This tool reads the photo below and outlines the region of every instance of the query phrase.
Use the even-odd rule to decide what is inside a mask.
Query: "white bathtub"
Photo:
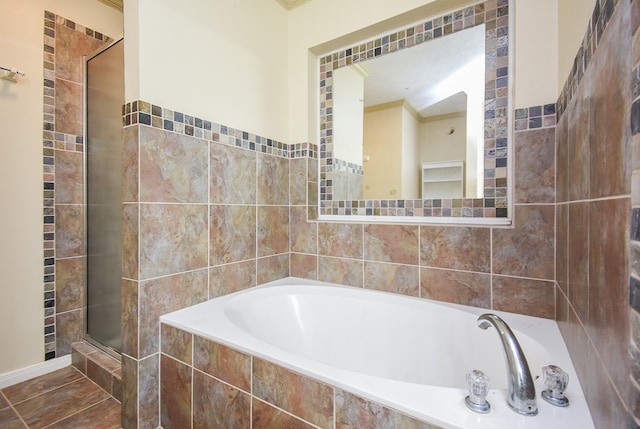
[[[495,328],[484,330],[477,327],[477,317],[488,310],[406,297],[398,295],[293,278],[289,278],[212,300],[161,317],[162,322],[207,338],[270,361],[415,417],[448,428],[494,428],[517,429],[541,428],[584,429],[593,428],[593,423],[568,352],[555,322],[550,320],[494,311],[510,325],[525,352],[533,377],[537,378],[545,364],[556,364],[568,372],[570,381],[565,394],[571,400],[568,408],[553,407],[539,397],[543,389],[541,379],[536,381],[539,413],[536,417],[520,416],[506,405],[506,368],[501,343]],[[490,413],[482,415],[468,410],[464,404],[466,371],[479,368],[490,376],[492,388],[488,398],[492,408]]]

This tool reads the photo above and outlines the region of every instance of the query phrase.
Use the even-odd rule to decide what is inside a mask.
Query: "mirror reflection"
[[[458,222],[439,218],[484,218],[470,223],[494,223],[489,218],[504,218],[495,223],[508,224],[511,117],[510,52],[509,33],[511,0],[471,2],[460,9],[433,15],[425,20],[321,56],[319,60],[319,218],[374,216],[381,221],[392,221],[400,217],[444,223]],[[424,81],[430,88],[445,89],[429,99],[427,89],[416,93],[425,99],[417,102],[408,94],[376,99],[368,94],[368,81],[377,90],[396,79],[388,76],[381,78],[383,83],[374,84],[377,59],[389,56],[395,76],[408,68],[419,72],[394,84],[406,92]],[[417,65],[398,59],[397,54],[403,51],[410,57],[428,58],[428,54],[420,53],[419,49],[441,42],[451,44],[439,50],[450,53],[445,58],[429,60],[429,70],[419,70]],[[482,116],[476,116],[476,92],[469,83],[476,78],[482,83],[482,71],[468,74],[462,84],[448,85],[460,71],[481,60],[484,64],[484,83],[481,96]],[[411,138],[410,150],[391,150],[380,155],[368,142],[371,134],[384,146],[404,145],[386,135],[391,130]],[[459,61],[456,68],[441,73],[422,80],[418,79],[448,61]],[[477,42],[484,43],[484,54],[464,53],[462,49]],[[393,110],[396,124],[383,122],[380,112]],[[382,173],[369,173],[380,162]],[[470,38],[461,42],[455,42],[458,35]],[[396,177],[388,174],[391,170],[402,171]],[[445,8],[446,0],[435,0]],[[463,142],[458,146],[454,146],[454,139]]]
[[[333,76],[334,124],[334,163],[344,167],[334,170],[333,198],[341,200],[394,199],[481,198],[483,187],[483,145],[485,70],[485,25],[480,25],[432,41],[335,70]]]

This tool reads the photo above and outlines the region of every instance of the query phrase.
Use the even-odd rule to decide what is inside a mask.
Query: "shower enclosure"
[[[87,289],[86,339],[111,351],[120,352],[121,346],[121,186],[122,107],[124,103],[124,41],[120,39],[86,61],[85,100],[86,105],[85,132],[86,243],[87,249],[86,283]]]

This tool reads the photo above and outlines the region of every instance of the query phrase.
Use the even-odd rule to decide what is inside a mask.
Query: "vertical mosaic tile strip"
[[[507,217],[507,165],[497,167],[497,159],[507,159],[508,147],[508,81],[509,19],[508,0],[498,0],[477,4],[380,37],[320,58],[320,215],[390,216],[481,217]],[[482,24],[486,26],[486,62],[485,107],[485,178],[483,199],[384,200],[342,201],[333,199],[333,113],[332,76],[335,69],[387,54]]]
[[[591,60],[610,19],[612,15],[618,0],[596,0],[594,9],[582,42],[574,61],[572,68],[566,80],[557,102],[557,119],[559,120],[573,97]]]
[[[56,100],[56,23],[105,43],[109,43],[113,40],[100,33],[49,12],[45,11],[44,16],[44,42],[43,65],[44,70],[43,119],[43,218],[44,229],[43,244],[44,268],[43,276],[44,288],[44,359],[48,360],[56,357],[56,331],[55,318],[56,314],[55,291],[55,150],[83,152],[84,148],[83,136],[67,134],[56,131],[56,120],[55,116]]]
[[[215,142],[259,152],[271,155],[290,159],[299,158],[317,158],[317,145],[310,143],[287,144],[282,142],[230,127],[180,112],[157,106],[145,101],[138,100],[123,105],[123,126],[141,124]]]

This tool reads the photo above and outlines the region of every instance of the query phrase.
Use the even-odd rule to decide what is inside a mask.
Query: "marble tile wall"
[[[85,289],[84,270],[86,252],[84,242],[83,130],[82,96],[83,92],[83,55],[91,55],[112,41],[109,37],[49,12],[45,12],[44,23],[43,171],[44,267],[44,305],[45,359],[50,359],[71,353],[71,343],[83,338],[84,322]]]
[[[636,263],[633,259],[633,245],[630,258],[630,230],[632,214],[632,142],[630,118],[632,85],[629,78],[632,68],[632,21],[638,21],[638,5],[628,1],[598,0],[570,76],[558,101],[557,146],[557,196],[556,317],[570,352],[597,428],[637,428],[638,404],[638,355],[633,344],[630,349],[631,326],[637,323],[637,314],[633,307],[633,294],[629,287],[629,272]],[[637,338],[637,325],[633,330]]]
[[[384,428],[437,429],[437,426],[412,418],[394,410],[261,359],[167,325],[162,324],[161,374],[162,378],[160,407],[162,427],[166,429],[191,427],[196,428],[222,427],[254,429],[299,428],[345,429],[355,427]]]
[[[158,411],[160,395],[159,370],[183,381],[192,375],[161,356],[158,320],[161,314],[187,307],[211,298],[290,275],[289,234],[289,156],[308,156],[309,145],[287,145],[139,101],[125,105],[123,113],[123,203],[123,278],[122,282],[123,332],[122,376],[123,390],[123,428],[156,428],[161,423]],[[176,390],[163,409],[162,417],[175,427],[186,427],[178,417],[189,399]],[[207,383],[211,380],[195,378],[194,383]]]

